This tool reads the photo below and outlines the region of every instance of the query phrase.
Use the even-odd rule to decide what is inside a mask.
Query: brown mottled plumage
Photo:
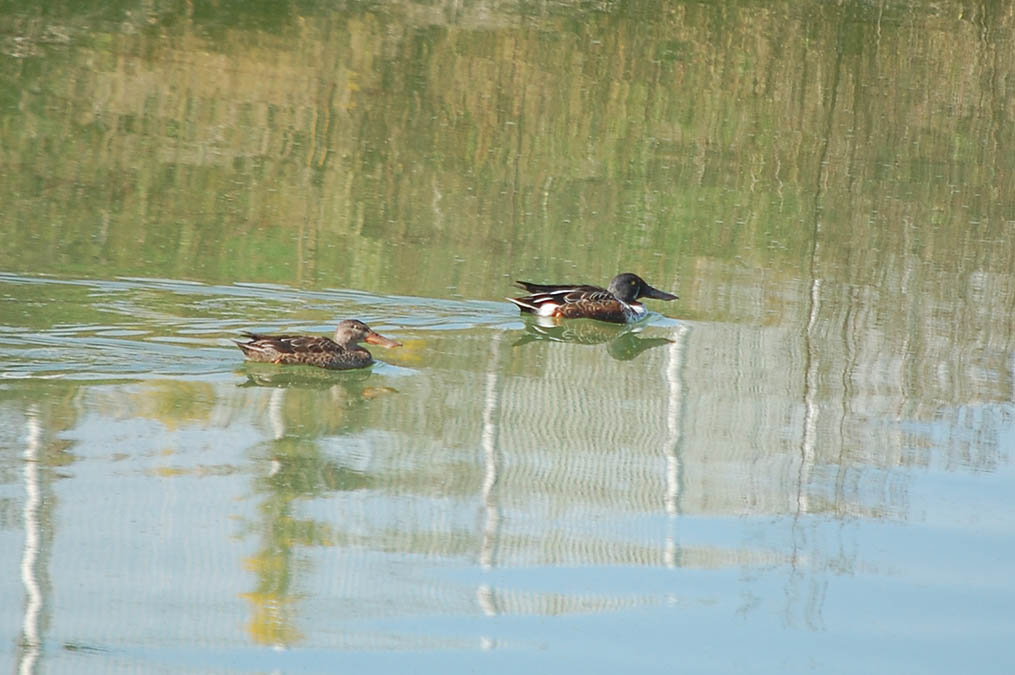
[[[361,341],[390,348],[402,346],[401,344],[375,332],[359,320],[344,320],[338,326],[333,339],[325,337],[296,335],[264,335],[247,332],[243,333],[251,339],[247,342],[235,342],[248,358],[253,361],[281,364],[300,364],[338,370],[361,368],[371,365],[374,359],[368,350],[358,345]]]
[[[533,294],[525,297],[507,299],[519,307],[522,311],[546,317],[575,318],[589,318],[614,323],[628,323],[645,317],[647,311],[637,300],[643,297],[665,300],[678,299],[675,295],[653,288],[637,275],[630,273],[624,273],[615,277],[606,289],[589,285],[555,285],[516,281],[518,285]]]

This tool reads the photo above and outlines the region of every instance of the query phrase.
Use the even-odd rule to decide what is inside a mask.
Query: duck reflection
[[[386,392],[396,391],[389,387],[371,388],[364,385],[371,375],[371,370],[334,371],[306,366],[281,366],[267,363],[245,362],[243,367],[239,372],[248,378],[238,386],[245,387],[283,387],[325,390],[336,386],[347,392],[350,398],[371,398],[379,391]]]
[[[631,360],[649,349],[673,343],[671,339],[660,337],[641,337],[642,326],[608,324],[591,320],[572,320],[565,323],[539,319],[526,322],[525,333],[512,345],[517,347],[536,341],[549,341],[588,345],[606,344],[606,350],[611,357],[617,360]]]
[[[284,367],[271,364],[247,363],[240,372],[248,378],[237,386],[244,388],[259,387],[285,390],[285,396],[273,393],[270,399],[270,417],[276,438],[281,437],[291,428],[297,427],[303,435],[314,433],[321,435],[343,431],[347,425],[349,414],[376,398],[398,392],[394,387],[379,385],[368,385],[371,374],[368,370],[337,372],[308,367]],[[318,404],[320,392],[327,392],[333,405],[323,409]]]

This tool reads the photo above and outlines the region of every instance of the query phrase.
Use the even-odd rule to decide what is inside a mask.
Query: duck
[[[358,343],[364,342],[389,348],[401,347],[401,343],[377,333],[360,320],[346,319],[338,324],[333,338],[317,336],[291,335],[271,335],[243,332],[249,340],[245,342],[234,341],[250,361],[280,364],[300,364],[335,370],[346,370],[364,368],[374,363],[373,355]]]
[[[668,301],[678,299],[678,296],[652,287],[635,273],[621,273],[614,277],[606,288],[586,284],[574,285],[540,284],[516,280],[517,285],[532,294],[527,296],[507,299],[519,307],[521,311],[543,317],[566,318],[586,318],[613,323],[631,323],[647,317],[647,309],[637,299],[648,298]]]

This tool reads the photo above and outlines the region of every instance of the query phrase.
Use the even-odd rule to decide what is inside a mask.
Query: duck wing
[[[616,301],[615,296],[606,289],[590,285],[564,285],[536,284],[517,280],[518,285],[533,294],[523,299],[526,303],[538,306],[546,302],[552,302],[559,305],[563,304],[584,303],[588,302],[601,303]]]
[[[237,343],[256,351],[272,351],[279,354],[310,353],[329,353],[346,351],[342,347],[329,338],[317,336],[291,335],[267,335],[245,332],[244,335],[251,339],[246,343]]]
[[[596,292],[609,293],[605,289],[597,286],[589,285],[538,284],[519,280],[514,283],[520,287],[532,294],[548,294],[555,295],[575,293],[598,293]]]

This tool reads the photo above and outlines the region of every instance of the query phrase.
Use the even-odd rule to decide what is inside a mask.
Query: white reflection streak
[[[497,449],[499,397],[499,344],[503,333],[497,332],[491,344],[492,358],[492,366],[487,374],[483,413],[483,422],[481,438],[481,447],[483,451],[485,468],[482,489],[485,517],[480,555],[480,564],[483,569],[493,568],[500,523],[500,510],[495,498],[494,489],[497,483],[499,466]],[[485,616],[497,616],[497,611],[494,592],[487,584],[482,584],[477,590],[477,601]]]
[[[21,564],[21,577],[25,589],[26,601],[23,624],[23,645],[24,649],[19,666],[19,673],[25,674],[34,672],[41,648],[41,642],[39,626],[42,603],[41,585],[37,577],[37,565],[41,540],[39,516],[39,510],[41,506],[41,495],[38,459],[41,445],[42,430],[36,409],[32,408],[27,413],[28,435],[26,448],[23,455],[25,461],[23,471],[26,495],[24,511],[24,523],[25,537],[24,552]]]
[[[283,408],[285,397],[285,389],[281,387],[273,389],[269,399],[269,420],[272,430],[274,439],[279,441],[285,434],[285,423],[283,413]]]
[[[683,387],[680,375],[686,356],[689,328],[680,325],[676,331],[676,335],[668,351],[666,374],[669,396],[667,402],[666,487],[664,503],[666,513],[672,517],[678,516],[678,505],[680,486],[680,473],[681,467],[678,449],[681,438],[681,411],[683,399]],[[664,553],[664,562],[667,567],[674,568],[677,564],[677,548],[675,538],[671,530],[666,537]]]
[[[477,588],[477,601],[484,616],[493,617],[498,615],[495,595],[493,588],[488,584],[483,583]],[[483,636],[481,639],[485,649],[492,645],[490,638]]]
[[[806,487],[809,481],[809,474],[815,458],[815,442],[818,410],[815,400],[817,385],[818,358],[810,353],[811,347],[811,338],[819,312],[821,279],[814,279],[812,283],[810,313],[806,330],[807,368],[805,375],[805,413],[797,501],[797,513],[807,513],[809,505]]]

